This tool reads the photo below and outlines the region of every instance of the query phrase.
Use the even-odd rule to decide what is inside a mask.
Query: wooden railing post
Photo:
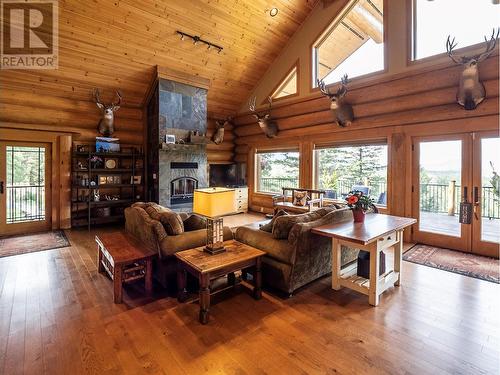
[[[456,201],[456,181],[452,179],[449,183],[448,188],[448,214],[449,216],[453,216],[455,215]]]

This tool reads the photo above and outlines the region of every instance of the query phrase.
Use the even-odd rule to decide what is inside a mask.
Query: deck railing
[[[444,213],[449,213],[450,206],[456,216],[459,212],[459,204],[461,200],[461,188],[458,184],[454,186],[454,194],[450,194],[450,185],[444,184],[420,184],[420,207],[423,212]],[[493,219],[500,219],[500,203],[498,199],[495,195],[492,187],[484,186],[482,189],[481,195],[482,199],[482,217]],[[262,192],[268,192],[281,193],[283,187],[298,187],[299,182],[298,178],[260,178],[260,182],[258,190]],[[324,188],[330,192],[333,192],[334,198],[342,198],[356,185],[362,185],[353,180],[345,179],[339,179],[337,182],[337,189],[332,189]],[[386,193],[387,186],[386,182],[378,182],[370,185],[370,195],[376,202],[381,203],[381,196]],[[454,205],[450,205],[450,199],[455,199]]]
[[[281,193],[283,187],[289,187],[291,188],[299,186],[299,182],[298,178],[260,178],[260,182],[259,184],[258,191],[263,192],[277,193]]]
[[[35,185],[33,186],[7,186],[6,189],[7,215],[7,223],[10,224],[29,221],[39,221],[45,219],[45,186],[41,185]]]
[[[420,184],[420,207],[422,212],[448,213],[451,206],[450,203],[450,199],[454,199],[455,201],[453,206],[452,206],[454,214],[458,215],[459,211],[459,204],[461,200],[461,188],[459,185],[455,185],[454,190],[454,194],[451,194],[449,185],[443,184]],[[486,187],[482,187],[481,195],[482,205],[482,217],[493,219],[500,219],[500,203],[494,193],[492,187],[484,186]]]

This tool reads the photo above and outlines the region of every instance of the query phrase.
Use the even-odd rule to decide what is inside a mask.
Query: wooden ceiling
[[[142,106],[155,64],[211,79],[211,85],[208,97],[208,109],[211,114],[223,115],[235,113],[255,85],[314,6],[317,0],[143,0],[95,0],[91,1],[68,0],[59,2],[59,70],[4,70],[0,72],[1,88],[13,90],[28,90],[35,94],[57,96],[77,100],[91,100],[91,91],[94,86],[102,89],[104,98],[111,97],[115,88],[119,88],[123,92],[124,106],[137,107]],[[189,40],[181,41],[175,30],[195,35],[224,47],[220,54],[201,45],[195,45]],[[276,6],[280,11],[276,17],[270,17],[269,10]]]

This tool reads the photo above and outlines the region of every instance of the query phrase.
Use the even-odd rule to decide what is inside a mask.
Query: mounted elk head
[[[229,117],[225,119],[227,120],[222,121],[216,120],[215,123],[215,131],[213,135],[211,140],[217,145],[221,144],[223,142],[224,136],[225,126],[226,126],[231,123],[232,119]]]
[[[330,108],[333,112],[337,123],[339,126],[344,127],[351,125],[351,124],[354,119],[354,115],[352,105],[345,101],[345,96],[347,92],[348,76],[344,75],[341,80],[341,84],[339,88],[336,93],[331,93],[329,89],[326,86],[323,80],[318,79],[317,83],[320,90],[322,94],[328,97],[331,101]]]
[[[94,99],[98,108],[102,110],[102,117],[98,124],[98,130],[101,135],[108,137],[112,135],[114,131],[114,112],[120,108],[122,97],[119,91],[116,90],[117,101],[114,102],[108,105],[104,104],[100,99],[99,89],[95,88],[94,91]]]
[[[484,85],[479,80],[479,75],[478,64],[489,56],[494,50],[500,30],[500,28],[495,32],[494,28],[489,41],[485,36],[485,50],[479,54],[471,56],[455,56],[453,50],[457,45],[454,38],[450,40],[451,36],[448,36],[446,44],[447,54],[454,63],[463,65],[463,70],[460,78],[459,89],[456,95],[457,102],[467,110],[474,110],[485,98],[486,94]]]
[[[257,120],[259,127],[264,131],[265,135],[269,138],[273,138],[277,136],[279,129],[277,123],[273,120],[271,116],[272,102],[272,98],[268,96],[269,107],[267,112],[261,115],[255,110],[256,98],[257,97],[253,97],[250,101],[249,108],[253,115]]]

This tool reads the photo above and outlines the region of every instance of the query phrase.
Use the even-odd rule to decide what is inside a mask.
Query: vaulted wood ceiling
[[[122,90],[126,106],[138,107],[142,105],[155,64],[208,78],[212,81],[208,97],[208,110],[214,114],[223,115],[236,112],[251,90],[314,6],[317,0],[134,0],[95,0],[91,1],[68,0],[59,2],[59,36],[59,70],[9,71],[0,71],[1,88],[13,90],[29,90],[35,94],[59,96],[77,100],[90,100],[92,87],[99,87],[110,95],[116,87]],[[175,30],[197,35],[225,48],[220,54],[201,45],[195,45],[189,40],[181,41]],[[269,10],[276,6],[280,12],[274,18],[269,15]]]

